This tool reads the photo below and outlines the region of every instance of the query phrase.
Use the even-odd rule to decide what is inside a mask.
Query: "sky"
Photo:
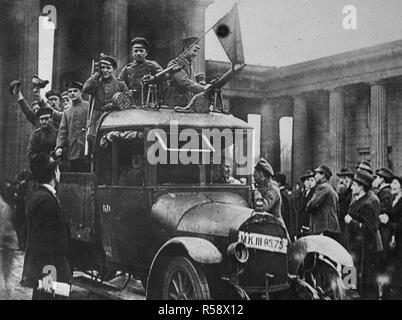
[[[270,66],[283,66],[316,59],[396,40],[402,39],[402,0],[259,0],[217,0],[206,9],[206,29],[214,24],[232,7],[235,2],[239,2],[239,13],[243,44],[246,63]],[[213,32],[209,32],[206,37],[206,59],[229,61]],[[350,5],[356,9],[356,29],[344,29],[344,19],[348,15],[343,13],[344,7]]]

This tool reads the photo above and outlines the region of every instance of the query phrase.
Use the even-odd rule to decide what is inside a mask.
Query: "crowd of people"
[[[295,191],[289,190],[285,175],[281,173],[274,174],[272,168],[266,160],[262,159],[257,165],[255,179],[258,189],[265,200],[265,210],[283,219],[292,240],[308,235],[325,235],[337,241],[345,247],[353,257],[358,277],[357,289],[363,297],[377,297],[379,285],[383,288],[380,298],[390,298],[398,295],[402,277],[402,177],[395,174],[388,168],[373,169],[369,161],[361,161],[354,172],[348,168],[344,168],[336,173],[337,179],[333,179],[334,174],[328,166],[322,165],[314,170],[308,170],[302,175]],[[332,176],[331,182],[338,181],[335,187],[329,182]],[[266,176],[261,178],[263,172]]]

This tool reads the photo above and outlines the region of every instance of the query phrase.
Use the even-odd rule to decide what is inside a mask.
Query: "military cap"
[[[21,85],[21,81],[19,80],[14,80],[10,82],[9,86],[9,90],[10,94],[14,95],[18,94],[19,90],[20,92]]]
[[[315,175],[313,171],[309,170],[307,170],[305,174],[300,177],[300,179],[303,183],[306,179],[313,177],[315,176],[313,175]]]
[[[372,183],[374,181],[374,177],[370,174],[368,172],[361,170],[363,171],[358,171],[354,177],[353,180],[371,189]]]
[[[131,46],[134,46],[136,44],[141,44],[146,48],[144,49],[148,50],[150,45],[149,46],[149,42],[144,38],[140,37],[136,37],[131,40]]]
[[[387,180],[392,180],[392,179],[394,176],[394,174],[390,169],[386,168],[382,168],[375,171],[375,173],[376,175],[381,177]]]
[[[286,184],[286,175],[280,172],[279,172],[277,173],[276,173],[274,177],[273,177],[275,181],[279,182],[282,186],[285,186]]]
[[[274,172],[272,167],[269,162],[265,159],[264,158],[260,158],[255,167],[255,169],[257,169],[259,170],[269,177],[270,177],[274,176]]]
[[[373,170],[369,161],[365,160],[363,160],[355,167],[359,170],[364,170],[370,174],[373,174]]]
[[[65,92],[62,92],[60,96],[61,96],[62,99],[64,97],[67,96],[69,97],[69,95],[68,91],[63,91]]]
[[[53,113],[53,109],[49,107],[42,107],[44,108],[40,108],[36,113],[36,117],[39,119],[41,116],[46,115],[52,115]]]
[[[77,81],[71,81],[66,83],[66,89],[75,88],[79,89],[81,92],[83,88],[83,84]]]
[[[51,91],[48,91],[45,95],[47,99],[48,99],[53,96],[56,96],[60,98],[60,96],[59,92],[54,90],[49,90]]]
[[[355,177],[354,176],[354,173],[348,168],[342,168],[340,173],[339,171],[337,174],[338,177],[347,176],[351,178]]]
[[[329,167],[325,165],[321,165],[321,166],[315,169],[315,172],[319,172],[324,174],[328,180],[332,175],[332,172],[330,168]]]
[[[191,36],[192,37],[188,37],[184,38],[181,40],[182,48],[185,48],[190,46],[194,44],[198,39],[197,37]]]
[[[114,70],[115,69],[117,68],[117,63],[114,57],[107,55],[102,55],[99,62],[102,64],[110,66],[112,66]]]

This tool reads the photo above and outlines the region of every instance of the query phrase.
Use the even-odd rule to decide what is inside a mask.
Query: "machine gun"
[[[225,112],[223,109],[223,100],[221,90],[222,87],[236,76],[247,64],[242,64],[240,65],[235,65],[223,75],[213,79],[207,87],[206,90],[193,96],[193,97],[187,106],[183,107],[175,107],[175,110],[179,112],[205,112],[216,111]]]

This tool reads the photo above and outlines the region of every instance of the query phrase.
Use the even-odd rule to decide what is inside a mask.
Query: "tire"
[[[321,262],[317,264],[316,268],[312,272],[315,278],[316,283],[316,287],[321,289],[324,294],[324,296],[332,300],[345,300],[347,296],[342,280],[337,272],[333,268],[326,264]]]
[[[194,262],[187,257],[183,256],[179,256],[174,258],[168,265],[164,277],[162,292],[162,300],[207,300],[211,299],[210,289],[205,274],[200,265]]]

